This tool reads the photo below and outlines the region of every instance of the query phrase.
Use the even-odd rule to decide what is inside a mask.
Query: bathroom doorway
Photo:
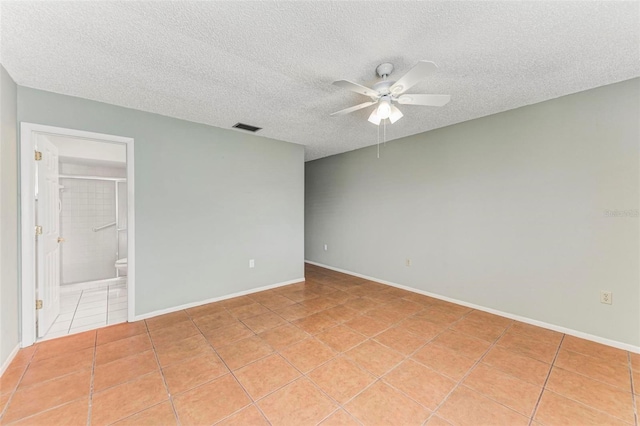
[[[133,226],[134,222],[133,189],[133,139],[32,124],[21,123],[21,166],[22,240],[23,345],[133,320],[134,256]]]

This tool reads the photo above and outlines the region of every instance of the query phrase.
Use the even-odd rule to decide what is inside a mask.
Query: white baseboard
[[[521,316],[474,304],[456,299],[398,284],[346,270],[307,260],[304,261],[306,263],[376,282],[442,300],[508,318],[547,329],[599,343],[635,353],[640,353],[640,347],[590,334],[575,330]]]
[[[20,349],[20,344],[18,344],[11,352],[8,357],[5,361],[0,367],[0,377],[2,376],[9,366],[17,354]]]
[[[233,298],[259,292],[296,283],[302,282],[306,279],[303,277],[297,279],[260,287],[227,295],[181,305],[177,306],[154,311],[147,313],[135,316],[135,321],[151,318],[157,316],[174,312],[211,303]]]

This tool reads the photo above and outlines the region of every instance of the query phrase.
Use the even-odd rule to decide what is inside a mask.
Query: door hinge
[[[43,301],[41,300],[36,300],[36,310],[39,310],[43,308]]]
[[[41,161],[42,159],[42,152],[38,151],[35,151],[35,161]]]
[[[35,227],[35,234],[38,235],[42,235],[43,231],[43,230],[42,226],[39,226],[39,225]]]

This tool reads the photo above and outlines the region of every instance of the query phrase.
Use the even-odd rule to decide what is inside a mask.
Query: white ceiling
[[[371,107],[343,117],[329,117],[329,113],[366,101],[365,97],[330,85],[336,79],[347,79],[367,85],[375,83],[375,68],[380,62],[391,61],[397,69],[392,77],[399,77],[421,59],[437,62],[439,70],[429,79],[415,86],[410,92],[452,94],[452,102],[441,108],[401,105],[405,117],[387,129],[387,140],[395,139],[587,89],[640,76],[640,3],[599,1],[507,2],[283,2],[3,2],[1,6],[1,61],[18,84],[228,128],[239,121],[265,128],[258,135],[306,145],[306,159],[311,160],[377,143],[377,127],[366,121]]]

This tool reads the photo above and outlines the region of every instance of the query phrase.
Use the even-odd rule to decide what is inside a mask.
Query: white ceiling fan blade
[[[391,86],[390,90],[392,94],[397,95],[403,93],[414,85],[428,76],[437,68],[436,64],[430,61],[419,61],[417,65],[415,66]]]
[[[378,92],[374,90],[350,81],[344,80],[333,81],[333,85],[335,85],[348,90],[374,98],[376,98],[379,96]]]
[[[376,101],[369,101],[371,102],[366,102],[355,106],[338,111],[331,114],[329,115],[332,116],[338,116],[347,114],[355,111],[361,109],[365,108],[372,105],[376,103]]]
[[[400,104],[419,105],[428,106],[442,106],[446,104],[450,101],[451,97],[450,95],[419,94],[407,94],[400,96],[396,101]]]

